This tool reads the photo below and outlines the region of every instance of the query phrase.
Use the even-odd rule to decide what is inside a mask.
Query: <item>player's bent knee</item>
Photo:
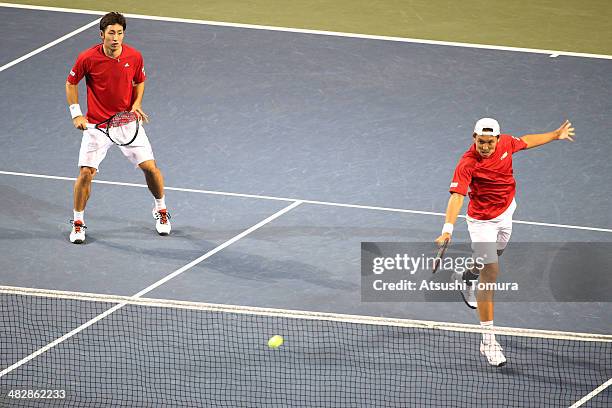
[[[97,171],[95,168],[87,167],[81,167],[80,169],[79,178],[89,181],[91,181],[94,177]]]
[[[154,160],[147,160],[137,165],[145,172],[153,173],[157,171],[158,171],[158,169]]]

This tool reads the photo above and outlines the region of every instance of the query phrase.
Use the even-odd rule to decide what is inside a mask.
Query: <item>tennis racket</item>
[[[444,255],[449,243],[449,239],[447,237],[439,248],[435,256],[434,261],[432,272],[432,273],[436,273],[436,272],[439,268],[444,257]]]
[[[119,146],[126,146],[131,144],[136,138],[138,134],[140,126],[140,122],[138,116],[133,112],[123,111],[112,116],[108,119],[95,125],[89,124],[86,126],[91,129],[97,129],[103,133],[115,144]]]

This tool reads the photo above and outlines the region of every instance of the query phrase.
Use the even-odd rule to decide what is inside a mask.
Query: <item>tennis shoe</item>
[[[454,272],[453,274],[455,281],[463,283],[459,287],[458,285],[458,290],[460,293],[464,302],[469,308],[473,309],[477,309],[476,286],[473,281],[470,281],[464,278],[465,272],[463,273]]]
[[[480,347],[480,351],[481,355],[485,356],[490,364],[497,367],[503,367],[506,363],[506,359],[503,353],[503,349],[499,343],[495,339],[490,343],[486,343],[481,340]]]
[[[85,229],[87,228],[82,221],[78,220],[77,221],[71,220],[72,229],[70,235],[70,242],[74,244],[81,244],[85,242]]]
[[[171,224],[169,220],[171,217],[169,212],[165,209],[155,210],[155,208],[152,212],[153,217],[156,219],[156,229],[159,235],[164,236],[169,235],[171,231]]]

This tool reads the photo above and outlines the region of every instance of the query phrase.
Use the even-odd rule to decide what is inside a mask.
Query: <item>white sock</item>
[[[155,210],[158,211],[162,209],[166,209],[165,198],[165,194],[163,197],[159,199],[155,199]]]
[[[493,332],[486,332],[482,333],[483,337],[483,343],[488,344],[495,342],[495,336]],[[493,321],[487,321],[485,322],[481,321],[480,324],[483,327],[491,328],[492,330],[493,325]]]
[[[73,220],[75,221],[79,221],[84,222],[84,210],[80,212],[75,210],[73,210]]]

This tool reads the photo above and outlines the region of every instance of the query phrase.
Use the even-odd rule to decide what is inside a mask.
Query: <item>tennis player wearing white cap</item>
[[[468,282],[479,280],[480,283],[495,283],[499,269],[498,259],[509,241],[512,230],[512,217],[516,208],[515,195],[516,182],[513,176],[512,155],[520,150],[533,148],[557,140],[566,140],[573,141],[574,131],[570,122],[566,120],[556,131],[540,134],[528,134],[519,138],[500,133],[500,125],[494,118],[484,118],[477,121],[474,129],[472,146],[466,151],[457,164],[449,190],[451,194],[447,206],[445,223],[441,235],[435,240],[440,246],[446,239],[451,240],[453,228],[467,194],[470,198],[466,218],[474,255],[483,259],[484,267],[479,271],[468,271],[461,276],[466,283],[466,290],[460,291],[465,302],[470,308],[477,309],[481,326],[492,328],[494,313],[493,290],[478,290]],[[488,331],[483,334],[480,346],[480,351],[492,366],[504,366],[506,361],[502,348],[495,338],[493,331]]]

